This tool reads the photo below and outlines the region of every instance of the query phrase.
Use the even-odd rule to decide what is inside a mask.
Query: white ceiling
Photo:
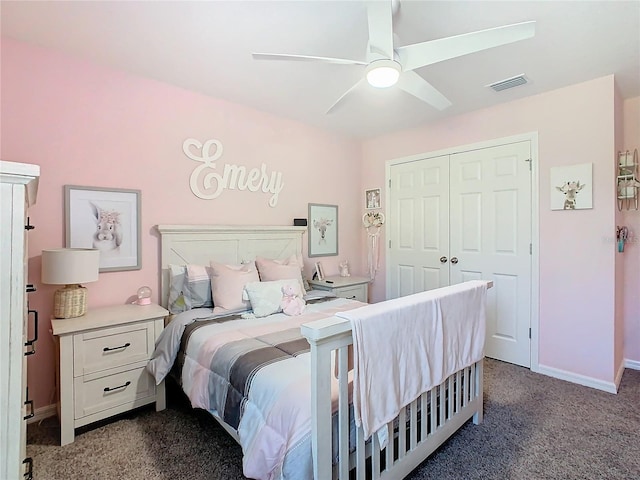
[[[1,35],[75,54],[95,62],[320,127],[358,137],[372,136],[422,125],[432,121],[615,73],[622,98],[640,96],[640,1],[402,1],[394,20],[395,45],[399,46],[528,20],[536,20],[536,37],[450,60],[416,70],[454,103],[442,112],[395,88],[378,89],[365,85],[329,116],[324,112],[364,74],[364,66],[253,60],[251,52],[293,53],[364,60],[368,37],[366,9],[363,1],[211,1],[207,2],[111,1],[1,1]],[[531,83],[498,93],[485,85],[523,73]]]

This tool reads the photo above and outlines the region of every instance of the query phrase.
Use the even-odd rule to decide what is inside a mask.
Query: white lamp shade
[[[98,280],[100,255],[100,251],[96,249],[67,248],[63,249],[42,250],[42,262],[41,281],[46,284],[67,285],[93,282]]]

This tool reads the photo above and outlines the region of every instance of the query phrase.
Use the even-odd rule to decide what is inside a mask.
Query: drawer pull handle
[[[130,380],[129,382],[128,380],[126,383],[119,386],[110,388],[111,387],[106,387],[104,388],[104,392],[110,392],[118,389],[125,388],[131,384]]]
[[[25,480],[33,480],[33,459],[30,457],[28,457],[23,460],[22,464],[27,466],[26,472],[22,475]]]
[[[30,412],[30,413],[23,417],[23,420],[27,420],[34,417],[35,413],[33,401],[29,399],[29,391],[27,386],[26,389],[24,406],[28,408]]]
[[[25,402],[24,405],[30,409],[30,413],[23,417],[23,420],[27,420],[34,417],[35,415],[34,409],[33,400],[29,400]]]
[[[32,355],[36,353],[35,348],[35,343],[38,339],[38,313],[36,310],[32,310],[28,309],[28,315],[33,315],[34,321],[34,336],[32,339],[28,339],[24,345],[26,347],[30,347],[30,349],[23,354],[26,356]]]
[[[103,348],[103,352],[107,352],[122,349],[124,349],[130,346],[131,345],[128,341],[127,343],[121,346],[115,347],[105,347]]]

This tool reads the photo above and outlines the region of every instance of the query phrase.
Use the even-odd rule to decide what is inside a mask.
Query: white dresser
[[[26,457],[26,419],[33,416],[33,404],[28,398],[26,356],[34,352],[34,339],[28,339],[28,326],[29,318],[37,319],[37,314],[27,310],[27,241],[28,231],[32,228],[27,221],[27,208],[35,202],[40,171],[39,166],[28,164],[0,161],[1,194],[0,199],[0,233],[0,479],[31,479],[33,475],[33,465],[31,459]]]
[[[152,304],[143,306],[131,304],[90,309],[84,316],[67,319],[51,319],[53,334],[59,337],[59,355],[58,380],[60,396],[59,413],[61,428],[61,446],[74,441],[75,428],[154,402],[158,411],[166,408],[164,382],[156,386],[153,378],[146,370],[146,366],[153,353],[156,341],[164,327],[164,317],[170,313],[160,306]]]

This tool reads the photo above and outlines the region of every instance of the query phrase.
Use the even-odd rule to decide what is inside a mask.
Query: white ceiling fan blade
[[[257,60],[274,60],[295,61],[318,62],[337,64],[358,65],[367,65],[367,63],[362,61],[347,59],[327,57],[313,56],[290,54],[262,53],[252,53],[253,58]]]
[[[535,35],[535,21],[521,23],[488,29],[469,33],[420,43],[397,48],[399,58],[404,70],[413,70],[421,67],[468,54],[530,38]]]
[[[408,71],[401,74],[397,84],[399,88],[440,110],[444,110],[453,104],[445,97],[445,96],[429,83],[416,73],[412,71]]]
[[[326,112],[326,114],[328,114],[332,113],[341,102],[351,93],[361,85],[364,81],[364,79],[362,79],[359,81],[350,88],[340,97],[334,103]]]
[[[390,1],[370,0],[366,2],[369,33],[369,48],[371,52],[379,53],[389,59],[393,59],[392,2]]]

